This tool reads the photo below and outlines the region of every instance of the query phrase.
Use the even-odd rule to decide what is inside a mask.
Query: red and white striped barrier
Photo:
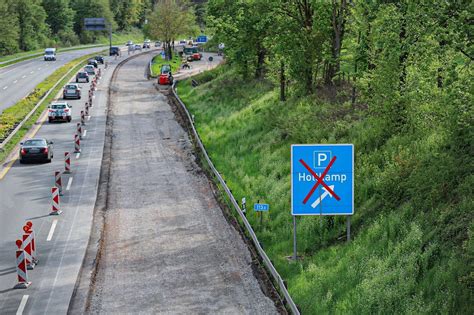
[[[87,101],[85,104],[85,116],[89,116],[89,104]]]
[[[71,172],[71,161],[70,152],[66,152],[64,153],[65,165],[65,169],[64,173],[66,174],[70,174]]]
[[[25,252],[22,248],[22,241],[17,239],[16,244],[18,248],[16,251],[16,270],[17,274],[18,282],[14,287],[16,289],[26,289],[32,283],[28,281],[27,266],[26,261]]]
[[[82,140],[82,130],[81,123],[77,123],[77,134],[78,134],[80,139]]]
[[[31,234],[32,240],[31,238],[32,257],[35,264],[38,264],[39,260],[36,248],[35,241],[35,233],[33,229],[33,224],[31,221],[27,221],[24,226],[23,229],[26,234]]]
[[[29,227],[25,225],[23,228],[24,232],[25,232],[22,237],[23,242],[22,245],[22,249],[24,250],[27,267],[27,269],[32,270],[33,270],[36,264],[35,255],[34,257],[35,254],[33,250],[33,239],[34,235],[31,232]]]
[[[60,209],[60,201],[59,190],[57,187],[53,187],[51,188],[52,198],[52,210],[50,213],[50,215],[58,215],[62,213],[62,212]]]
[[[81,125],[85,125],[85,112],[83,111],[82,110],[80,114],[81,120]]]
[[[76,132],[75,137],[75,149],[74,153],[79,153],[81,152],[80,143],[80,138],[78,134]]]
[[[92,96],[91,97],[90,95],[89,100],[88,102],[90,107],[92,108],[93,107]]]
[[[55,188],[56,186],[59,190],[59,195],[62,195],[62,182],[61,171],[55,171]]]

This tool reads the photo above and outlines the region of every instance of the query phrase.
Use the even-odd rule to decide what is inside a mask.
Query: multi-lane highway
[[[22,304],[22,300],[26,300],[24,311],[40,310],[41,313],[50,314],[66,313],[88,242],[99,177],[105,132],[105,114],[109,81],[113,70],[119,61],[107,57],[110,65],[104,73],[94,97],[90,120],[86,120],[85,132],[80,155],[73,154],[71,175],[63,175],[63,195],[60,202],[63,213],[58,216],[50,216],[51,202],[51,188],[54,184],[54,170],[64,170],[64,152],[74,150],[73,136],[88,94],[89,84],[82,84],[83,100],[68,100],[73,106],[73,121],[69,123],[47,123],[43,114],[41,122],[32,128],[30,136],[44,137],[54,142],[54,158],[51,164],[20,164],[17,159],[9,169],[9,160],[0,167],[0,314],[15,314]],[[26,290],[12,290],[16,282],[15,261],[15,241],[22,236],[22,227],[27,220],[31,220],[36,234],[36,242],[41,262],[28,274],[33,284]],[[18,67],[24,72],[24,67]]]
[[[30,93],[36,85],[40,83],[57,69],[72,60],[91,53],[102,51],[108,47],[96,47],[84,49],[69,51],[58,54],[56,61],[44,61],[43,57],[39,57],[17,63],[7,67],[0,68],[0,112],[11,106]]]

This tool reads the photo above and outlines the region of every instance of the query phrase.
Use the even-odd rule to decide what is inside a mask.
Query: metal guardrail
[[[299,315],[300,313],[296,305],[292,299],[283,280],[273,265],[271,261],[262,247],[254,231],[240,207],[238,203],[219,172],[215,167],[206,150],[195,127],[193,119],[184,103],[181,100],[175,91],[176,81],[172,84],[172,90],[173,94],[185,112],[197,143],[203,154],[210,168],[219,181],[242,220],[263,262],[278,285],[280,292],[283,293],[284,299],[287,305],[293,314]]]
[[[44,52],[37,52],[39,53],[28,54],[24,56],[15,58],[13,59],[2,61],[0,62],[0,66],[4,64],[13,62],[17,61],[21,61],[36,58],[34,57],[39,57],[44,55]],[[76,50],[86,49],[90,48],[101,47],[109,46],[107,45],[103,45],[99,44],[101,45],[90,45],[82,46],[70,47],[61,49],[61,51],[57,53],[59,54],[65,52]]]

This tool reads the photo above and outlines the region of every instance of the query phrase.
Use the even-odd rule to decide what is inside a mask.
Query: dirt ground
[[[95,225],[96,231],[91,240],[89,256],[93,254],[95,249],[99,250],[89,274],[86,256],[84,274],[78,287],[78,296],[86,299],[85,313],[107,313],[226,314],[272,314],[279,313],[273,301],[264,294],[252,270],[252,257],[240,235],[225,219],[213,194],[208,180],[195,162],[191,144],[186,133],[176,120],[166,97],[156,91],[152,81],[145,80],[144,69],[151,56],[145,55],[129,61],[117,72],[116,80],[112,84],[108,130],[110,150],[104,151],[111,156],[105,158],[106,176],[102,176],[98,202],[103,201],[104,207],[96,212]],[[70,313],[81,312],[73,299]],[[88,289],[88,280],[93,282]],[[104,230],[98,232],[103,223]]]

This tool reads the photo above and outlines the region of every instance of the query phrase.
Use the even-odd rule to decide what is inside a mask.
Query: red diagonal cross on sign
[[[335,193],[323,180],[327,173],[330,169],[334,163],[336,159],[336,156],[334,156],[323,172],[320,177],[307,165],[305,161],[301,159],[299,160],[302,165],[317,179],[316,183],[307,195],[303,201],[303,204],[307,204],[306,203],[319,185],[320,184],[333,196],[339,201],[340,197],[337,195]]]

